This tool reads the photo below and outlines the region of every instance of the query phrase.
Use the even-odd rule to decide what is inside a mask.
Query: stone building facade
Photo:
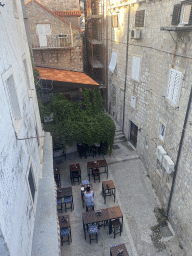
[[[5,7],[0,7],[0,104],[0,199],[0,254],[6,256],[10,256],[31,255],[32,241],[36,210],[39,178],[41,177],[43,156],[43,132],[41,124],[34,82],[31,60],[24,23],[21,2],[22,1],[6,1]]]
[[[168,202],[170,195],[173,177],[173,166],[177,162],[178,151],[190,93],[192,81],[191,70],[192,72],[192,60],[191,49],[192,45],[191,36],[191,19],[192,15],[191,8],[191,1],[182,2],[177,0],[171,1],[134,1],[130,4],[125,2],[120,2],[112,1],[108,2],[108,47],[109,63],[108,84],[109,110],[111,114],[118,122],[121,126],[126,137],[139,154],[145,165],[153,185],[164,209],[167,209]],[[191,200],[192,192],[190,184],[191,176],[191,108],[185,133],[184,140],[179,161],[177,174],[169,215],[169,219],[177,234],[180,239],[181,245],[186,249],[187,255],[191,255],[192,247],[191,240],[192,238],[190,214],[192,210]],[[161,145],[170,158],[164,157],[162,151],[158,151]]]
[[[54,13],[46,7],[41,4],[37,1],[33,0],[26,3],[26,11],[28,19],[29,31],[31,38],[34,60],[36,66],[39,66],[53,68],[83,72],[82,44],[82,39],[81,35],[82,31],[69,23],[61,17]]]

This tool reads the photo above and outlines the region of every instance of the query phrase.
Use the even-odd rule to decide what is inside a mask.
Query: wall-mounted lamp
[[[2,4],[0,1],[0,6],[4,7],[5,4]]]
[[[138,131],[140,132],[142,129],[143,128],[139,128]]]

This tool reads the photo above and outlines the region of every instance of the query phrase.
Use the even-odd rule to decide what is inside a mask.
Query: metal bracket
[[[171,31],[168,31],[172,38],[175,43],[177,43],[173,37],[171,33]]]
[[[5,4],[2,4],[0,1],[0,6],[4,7]]]

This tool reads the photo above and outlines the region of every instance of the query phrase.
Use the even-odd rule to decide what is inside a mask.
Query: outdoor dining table
[[[57,191],[57,196],[61,198],[67,197],[68,196],[72,196],[72,186],[67,186],[69,187],[58,188]]]
[[[105,173],[107,174],[107,179],[108,177],[108,165],[106,160],[104,159],[102,160],[88,161],[87,164],[87,173],[89,177],[89,182],[90,180],[91,170],[94,171],[92,170],[96,168],[100,168],[104,167],[104,171],[102,172],[100,170],[100,173]]]
[[[92,184],[93,183],[88,183],[90,184],[81,185],[81,196],[83,208],[84,208],[84,192],[85,192],[88,185],[89,185],[92,191],[93,191]]]
[[[62,228],[69,227],[70,229],[70,216],[68,215],[62,214],[58,216],[60,228]]]
[[[119,255],[125,256],[129,256],[128,252],[126,248],[125,244],[119,244],[117,245],[111,246],[110,249],[110,256],[121,256]],[[122,254],[120,253],[121,251],[122,253]]]
[[[86,240],[86,230],[88,230],[88,224],[95,224],[93,223],[100,224],[98,223],[103,222],[105,223],[113,219],[121,218],[122,222],[122,227],[123,225],[123,215],[121,211],[120,206],[113,206],[115,207],[111,207],[103,209],[92,211],[90,211],[82,213],[83,226],[85,237]],[[100,212],[100,215],[97,213]],[[110,230],[109,231],[110,233]]]
[[[79,173],[81,177],[81,168],[79,163],[75,164],[73,164],[69,165],[70,173],[70,178],[72,182],[72,176],[74,172],[79,172]]]

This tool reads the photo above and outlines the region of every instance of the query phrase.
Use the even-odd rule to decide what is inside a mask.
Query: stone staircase
[[[125,136],[122,130],[116,130],[115,133],[114,144],[124,141],[125,141]]]

